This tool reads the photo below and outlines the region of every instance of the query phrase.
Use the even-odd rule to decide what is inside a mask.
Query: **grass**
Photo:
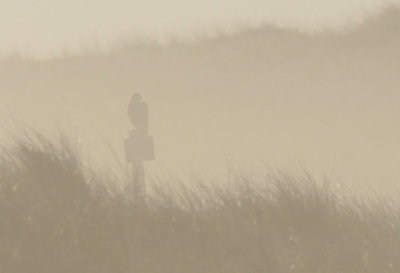
[[[184,273],[205,272],[308,272],[342,272],[400,272],[400,232],[399,209],[387,200],[343,197],[330,183],[319,183],[308,176],[300,177],[279,172],[257,176],[246,175],[232,170],[230,182],[226,184],[194,177],[191,182],[171,181],[155,177],[151,182],[147,200],[134,200],[129,190],[110,192],[109,184],[118,184],[124,175],[114,174],[109,169],[99,173],[90,169],[74,142],[63,136],[49,137],[31,130],[15,139],[13,143],[1,147],[0,170],[0,272],[100,272],[180,272]]]

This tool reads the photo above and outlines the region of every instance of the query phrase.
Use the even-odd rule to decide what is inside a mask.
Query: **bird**
[[[141,101],[142,97],[139,93],[133,93],[131,97],[131,101],[128,108],[127,113],[128,116],[132,124],[135,128],[138,131],[142,133],[147,134],[148,128],[148,105],[143,101]]]

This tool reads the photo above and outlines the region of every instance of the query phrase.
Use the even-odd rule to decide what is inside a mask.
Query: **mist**
[[[400,10],[395,1],[365,0],[305,1],[205,1],[189,4],[182,0],[158,1],[74,1],[4,2],[0,1],[0,191],[0,272],[7,272],[302,272],[399,272],[400,226],[399,208],[400,154]]]
[[[6,131],[24,124],[47,129],[58,124],[75,134],[83,146],[102,164],[116,162],[111,150],[115,151],[123,163],[123,142],[132,128],[126,113],[131,93],[140,93],[149,107],[149,132],[154,138],[156,161],[145,162],[146,175],[151,176],[160,173],[184,174],[192,172],[224,178],[230,163],[247,172],[265,168],[305,169],[317,177],[326,176],[347,186],[366,189],[370,187],[379,192],[398,190],[400,145],[398,141],[400,133],[399,115],[400,89],[400,56],[398,52],[400,28],[399,9],[392,7],[343,32],[327,31],[312,35],[290,28],[281,28],[267,24],[254,28],[245,26],[233,33],[216,32],[211,36],[200,36],[192,43],[177,40],[161,46],[156,42],[119,42],[107,53],[88,50],[80,54],[66,53],[54,59],[40,60],[12,55],[0,61],[0,123]]]

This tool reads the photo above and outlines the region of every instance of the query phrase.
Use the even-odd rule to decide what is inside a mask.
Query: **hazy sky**
[[[340,28],[346,23],[358,22],[367,14],[379,12],[380,8],[391,3],[400,3],[400,0],[247,0],[204,0],[200,1],[186,0],[118,0],[20,0],[16,1],[0,0],[0,52],[5,55],[13,51],[21,51],[26,54],[33,54],[43,56],[47,56],[58,53],[62,50],[77,51],[83,46],[90,47],[96,39],[102,46],[122,37],[131,37],[136,34],[147,37],[156,38],[162,41],[170,34],[183,34],[188,35],[197,31],[210,31],[216,27],[225,28],[231,28],[236,24],[244,23],[258,26],[262,22],[273,22],[286,26],[300,28],[310,31],[326,27]]]

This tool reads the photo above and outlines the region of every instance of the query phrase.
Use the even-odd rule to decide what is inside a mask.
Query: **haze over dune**
[[[168,46],[159,46],[155,44],[125,45],[115,52],[107,54],[89,53],[46,61],[39,61],[10,57],[0,61],[0,123],[6,128],[13,125],[13,119],[46,127],[55,121],[70,122],[81,132],[84,144],[99,148],[110,156],[98,133],[104,136],[121,155],[122,142],[131,128],[126,113],[131,93],[140,92],[150,108],[150,133],[155,137],[156,161],[145,165],[149,173],[162,167],[173,172],[192,170],[202,173],[220,174],[226,171],[225,153],[249,167],[260,166],[259,160],[271,166],[303,166],[314,175],[327,174],[348,183],[357,183],[386,191],[398,189],[400,156],[400,125],[398,119],[400,115],[400,10],[391,8],[345,35],[331,32],[312,36],[266,26],[259,29],[247,29],[235,35],[223,35],[210,39],[200,39],[196,44],[173,43]]]
[[[360,24],[370,17],[378,14],[389,5],[400,5],[400,0],[337,0],[333,1],[307,0],[294,1],[290,0],[245,0],[223,1],[204,0],[200,2],[189,2],[185,0],[149,0],[145,1],[77,0],[64,1],[42,0],[39,4],[30,0],[10,1],[2,0],[0,4],[0,32],[2,36],[0,43],[0,55],[18,52],[26,56],[34,56],[38,58],[51,58],[67,52],[79,52],[83,48],[92,48],[97,46],[103,50],[107,50],[114,42],[122,37],[145,37],[161,43],[167,42],[174,36],[184,40],[196,37],[198,32],[210,34],[214,33],[217,28],[226,31],[236,31],[239,26],[246,26],[259,27],[266,23],[284,28],[294,29],[307,33],[320,33],[328,30],[341,32]]]

